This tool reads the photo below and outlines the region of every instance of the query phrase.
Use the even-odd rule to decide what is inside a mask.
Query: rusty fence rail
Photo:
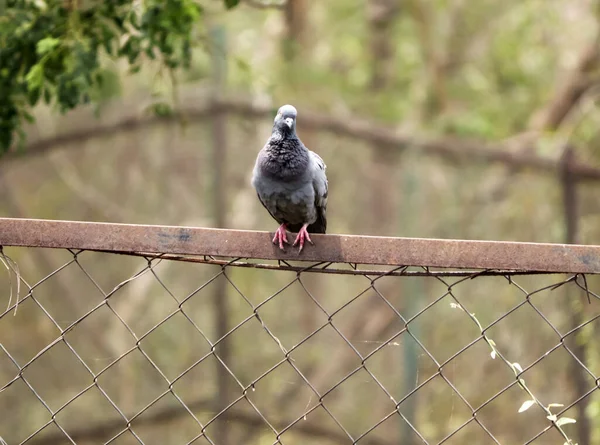
[[[0,376],[0,436],[6,444],[151,444],[440,444],[599,444],[600,426],[594,421],[600,408],[600,353],[594,341],[600,316],[600,246],[387,238],[319,234],[300,256],[295,249],[282,253],[272,245],[266,232],[0,218],[1,261],[6,271],[0,278]]]

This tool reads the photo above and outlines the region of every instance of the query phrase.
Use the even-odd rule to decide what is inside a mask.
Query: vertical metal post
[[[213,107],[212,126],[212,137],[213,141],[212,160],[213,179],[212,184],[213,211],[214,225],[222,229],[227,226],[226,152],[227,148],[226,116],[224,111],[217,107]],[[225,28],[221,25],[213,25],[210,30],[212,46],[213,99],[216,104],[223,94],[225,88],[227,72],[227,53]],[[220,339],[226,335],[229,329],[227,292],[227,282],[225,277],[219,277],[215,282],[214,308],[216,323],[216,337]],[[215,399],[216,411],[224,409],[230,401],[229,376],[220,363],[216,362],[217,372],[217,393]],[[224,417],[216,420],[216,443],[220,445],[230,445],[229,428]],[[215,352],[225,363],[229,363],[230,355],[229,340],[225,339],[220,342]]]
[[[563,207],[565,222],[565,244],[576,244],[579,238],[578,213],[577,179],[572,173],[570,167],[575,161],[575,153],[572,146],[567,146],[564,150],[561,162],[561,177],[563,196]],[[590,398],[584,398],[576,405],[577,415],[577,422],[576,426],[578,435],[577,442],[583,444],[590,443],[590,423],[586,413]],[[577,395],[585,394],[587,390],[586,377],[585,371],[575,360],[571,360],[571,376],[574,389]],[[574,340],[570,347],[573,352],[583,363],[587,363],[587,352],[586,345],[578,340],[578,332],[573,335]],[[577,304],[572,304],[567,308],[571,316],[571,327],[577,327],[583,323],[581,310]],[[569,293],[571,288],[567,287],[565,292]],[[572,301],[568,297],[566,301]]]
[[[402,334],[406,336],[403,344],[401,361],[400,366],[402,370],[402,394],[407,394],[416,387],[418,375],[418,354],[417,345],[410,335]],[[402,236],[415,236],[414,229],[415,215],[419,214],[418,204],[419,200],[417,196],[418,190],[418,180],[413,169],[404,169],[403,194],[406,209],[412,209],[412,215],[408,217],[399,217],[402,228],[405,232]],[[419,278],[402,280],[402,294],[409,297],[404,299],[405,305],[404,312],[412,314],[416,312],[415,303],[421,299],[414,296],[424,293],[423,283]],[[402,403],[403,408],[402,412],[409,422],[414,425],[418,406],[418,394],[416,393]],[[399,443],[409,445],[414,443],[414,433],[408,424],[402,424]],[[405,153],[404,162],[413,162],[414,154],[410,150]],[[411,334],[418,336],[418,326],[414,324],[409,327]]]

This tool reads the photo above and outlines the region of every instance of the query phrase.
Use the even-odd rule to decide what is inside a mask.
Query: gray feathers
[[[279,224],[286,224],[289,231],[298,232],[303,224],[309,224],[308,231],[314,233],[326,233],[326,212],[328,185],[326,175],[326,165],[317,154],[307,149],[296,135],[296,109],[290,105],[284,105],[279,110],[274,122],[272,134],[264,147],[258,154],[253,173],[252,183],[262,204]]]

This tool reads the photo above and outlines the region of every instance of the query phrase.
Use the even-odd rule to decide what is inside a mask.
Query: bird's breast
[[[280,220],[292,223],[299,223],[313,219],[315,211],[314,204],[314,191],[312,187],[305,183],[295,182],[286,182],[284,183],[264,178],[256,184],[256,188],[261,200],[274,217]]]

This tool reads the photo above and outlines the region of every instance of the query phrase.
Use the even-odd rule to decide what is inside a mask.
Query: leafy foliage
[[[230,9],[238,5],[240,1],[241,0],[224,0],[225,4],[225,6],[229,9]]]
[[[138,71],[144,55],[151,59],[159,58],[169,68],[186,67],[190,64],[193,28],[202,10],[193,0],[147,0],[143,2],[128,0],[103,1],[99,0],[8,0],[4,10],[0,9],[0,97],[4,98],[0,104],[0,153],[7,152],[13,143],[14,135],[18,133],[22,143],[24,139],[23,120],[34,121],[29,109],[41,100],[48,104],[55,104],[62,113],[90,100],[90,93],[93,87],[101,86],[105,73],[100,67],[100,56],[102,49],[108,56],[127,58],[133,72]],[[237,2],[225,0],[225,5],[229,8],[236,6]]]

